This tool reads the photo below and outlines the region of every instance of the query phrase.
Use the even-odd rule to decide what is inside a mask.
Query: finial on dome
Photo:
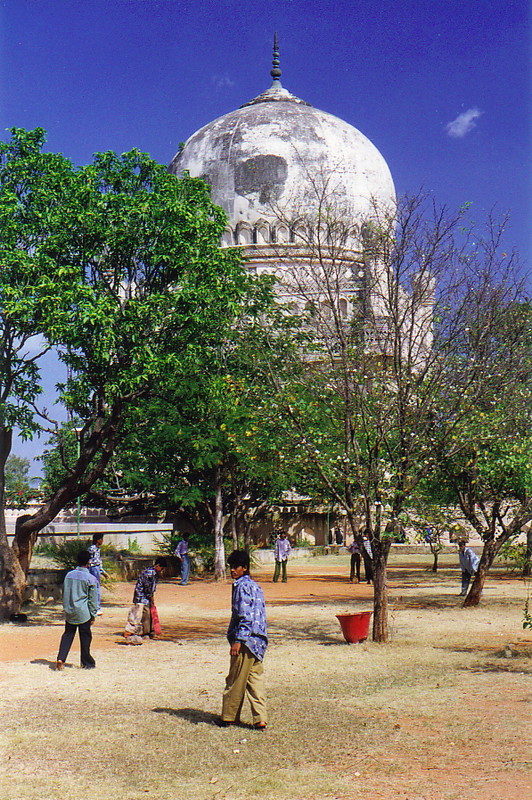
[[[282,88],[281,84],[280,79],[282,73],[279,67],[279,56],[278,39],[277,34],[275,31],[274,36],[273,54],[272,67],[270,74],[273,79],[272,88],[276,88],[277,87]]]

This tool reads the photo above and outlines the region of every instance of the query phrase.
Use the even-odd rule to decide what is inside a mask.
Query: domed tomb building
[[[396,198],[390,170],[376,147],[354,127],[335,116],[317,109],[289,92],[281,85],[277,41],[275,36],[271,87],[236,110],[214,120],[192,135],[170,163],[169,171],[179,176],[185,171],[209,183],[213,201],[227,212],[228,224],[221,245],[242,247],[245,262],[253,272],[275,274],[279,296],[300,308],[311,310],[318,324],[326,326],[333,309],[348,323],[355,316],[363,316],[367,352],[380,358],[390,356],[393,350],[389,325],[390,277],[374,233],[377,224],[393,235]],[[416,329],[415,334],[403,339],[417,342],[414,357],[421,364],[432,341],[432,294],[414,280],[412,287],[399,287],[395,297],[411,305],[412,313],[405,316]]]
[[[393,213],[395,202],[394,184],[386,162],[374,145],[353,126],[333,115],[317,109],[289,92],[281,84],[277,43],[275,39],[271,86],[268,90],[231,112],[211,122],[192,135],[170,163],[169,171],[179,176],[186,170],[194,177],[202,177],[210,186],[213,201],[224,209],[229,219],[221,245],[242,247],[248,267],[253,271],[275,273],[281,285],[280,293],[304,305],[310,303],[331,303],[312,276],[315,271],[314,251],[325,244],[329,251],[330,265],[340,278],[338,299],[344,315],[350,316],[353,302],[367,286],[367,261],[364,257],[364,226],[381,213]]]

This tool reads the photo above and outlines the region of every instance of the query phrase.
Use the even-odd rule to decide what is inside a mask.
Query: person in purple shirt
[[[180,561],[181,569],[181,580],[179,585],[187,585],[190,572],[190,557],[188,553],[188,546],[189,534],[185,533],[175,549],[174,554]]]
[[[223,696],[221,717],[219,723],[221,727],[240,723],[240,716],[245,696],[250,700],[254,729],[264,731],[267,726],[267,713],[263,674],[263,660],[268,641],[267,634],[265,604],[263,592],[259,585],[249,575],[249,553],[236,550],[229,556],[228,561],[233,582],[232,595],[232,614],[226,637],[230,645],[230,667]]]
[[[292,548],[288,539],[285,531],[281,529],[278,537],[275,543],[274,557],[275,559],[275,566],[273,578],[273,582],[277,582],[282,570],[282,582],[287,582],[287,574],[286,570],[287,564],[287,560]]]

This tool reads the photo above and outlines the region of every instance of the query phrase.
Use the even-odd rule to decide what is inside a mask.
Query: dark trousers
[[[365,578],[367,583],[371,583],[373,579],[373,570],[372,559],[370,555],[364,549],[363,554],[365,573]]]
[[[275,566],[273,579],[274,583],[278,581],[280,574],[282,570],[282,582],[287,582],[287,574],[286,570],[287,560],[285,559],[281,561],[275,560]]]
[[[461,590],[461,596],[467,595],[468,590],[472,574],[466,571],[462,571]]]
[[[79,633],[81,653],[81,666],[85,668],[91,668],[95,667],[95,661],[90,652],[90,645],[92,640],[91,623],[91,618],[87,621],[78,625],[65,622],[65,630],[61,638],[57,660],[65,662],[73,642],[77,629]]]
[[[356,570],[357,581],[360,582],[361,576],[361,557],[360,553],[351,553],[350,570],[350,581],[353,582],[354,580],[355,572]]]

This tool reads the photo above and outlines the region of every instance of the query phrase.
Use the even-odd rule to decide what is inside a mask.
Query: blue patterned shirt
[[[265,603],[263,592],[259,585],[249,577],[246,573],[234,582],[232,590],[232,614],[226,637],[231,645],[235,641],[241,641],[259,660],[263,659],[268,641],[267,637]]]
[[[88,550],[91,554],[91,558],[89,564],[90,567],[98,567],[102,568],[103,564],[100,549],[95,543],[89,546]]]
[[[134,592],[133,603],[141,603],[149,605],[155,593],[158,579],[158,574],[154,567],[148,567],[138,577]]]

